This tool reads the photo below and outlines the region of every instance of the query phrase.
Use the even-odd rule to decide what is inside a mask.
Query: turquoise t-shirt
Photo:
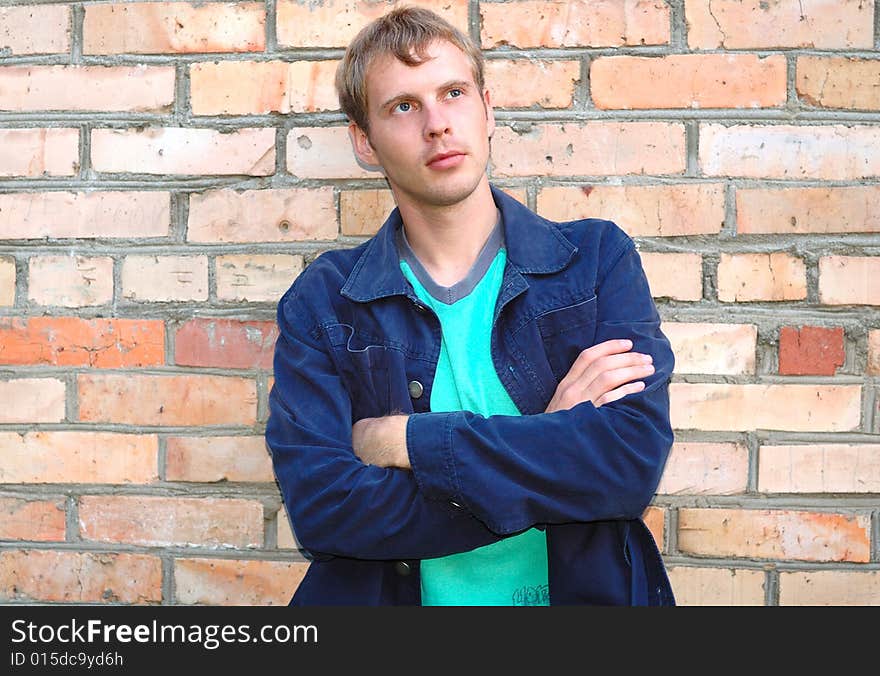
[[[437,314],[442,328],[441,350],[430,399],[430,411],[466,410],[483,415],[521,415],[500,381],[491,360],[490,337],[492,320],[506,261],[506,252],[502,245],[502,231],[499,224],[468,276],[452,287],[441,287],[433,282],[412,252],[401,229],[397,242],[402,254],[400,267],[419,298]],[[422,605],[549,605],[546,535],[543,530],[532,528],[522,533],[470,551],[420,561]]]

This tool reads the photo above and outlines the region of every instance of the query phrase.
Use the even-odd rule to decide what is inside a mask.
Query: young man
[[[674,361],[632,240],[612,222],[592,219],[560,224],[545,220],[490,184],[486,173],[494,124],[480,50],[465,36],[427,9],[394,9],[362,30],[349,47],[338,70],[337,87],[357,159],[384,172],[397,205],[377,234],[358,248],[326,252],[304,270],[278,304],[279,329],[266,438],[293,530],[312,563],[291,604],[554,605],[571,604],[672,605],[673,596],[657,546],[640,517],[652,499],[672,443],[667,393]]]

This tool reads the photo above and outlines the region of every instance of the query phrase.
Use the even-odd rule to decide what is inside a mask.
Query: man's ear
[[[370,167],[376,167],[380,164],[366,133],[354,122],[351,122],[348,126],[348,131],[353,150],[359,163],[364,164]]]
[[[486,109],[488,133],[488,137],[491,138],[495,129],[495,123],[494,112],[490,102],[490,94],[488,89],[485,89],[483,93],[484,104]]]

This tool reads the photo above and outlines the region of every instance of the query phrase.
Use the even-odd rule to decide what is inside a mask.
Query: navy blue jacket
[[[493,318],[491,351],[499,378],[523,416],[482,416],[466,411],[430,413],[429,402],[442,339],[437,316],[420,302],[400,270],[394,235],[402,223],[396,208],[376,235],[356,248],[325,252],[303,271],[278,303],[278,329],[266,438],[276,476],[295,536],[311,563],[290,604],[297,605],[399,605],[420,603],[419,560],[473,549],[534,526],[547,529],[550,604],[674,605],[674,598],[658,548],[641,517],[655,494],[673,439],[669,416],[668,384],[675,362],[632,239],[612,222],[594,218],[558,224],[542,218],[493,186],[492,195],[502,214],[508,260]],[[652,355],[655,368],[642,391],[597,408],[589,401],[563,411],[544,413],[557,385],[582,349],[615,337],[632,339],[635,351]],[[407,441],[412,471],[366,465],[353,454],[351,430],[354,421],[397,412],[408,414]]]

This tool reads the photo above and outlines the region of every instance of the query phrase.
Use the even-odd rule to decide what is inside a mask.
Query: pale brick
[[[746,491],[748,478],[748,450],[743,444],[728,442],[675,442],[672,447],[657,492],[658,494],[681,495],[730,495],[741,494]]]
[[[12,55],[49,54],[66,52],[70,51],[71,33],[71,12],[69,5],[26,5],[24,6],[0,7],[0,57],[7,50]]]
[[[340,218],[342,234],[348,236],[371,236],[377,232],[396,205],[392,192],[386,189],[371,190],[344,190],[340,192]]]
[[[0,306],[10,306],[14,305],[15,298],[16,278],[16,272],[15,259],[8,257],[0,256]]]
[[[124,172],[165,175],[170,174],[193,175],[238,175],[266,176],[275,172],[275,129],[267,128],[238,129],[230,134],[211,129],[146,127],[141,129],[96,129],[92,131],[91,157],[94,169],[99,172]]]
[[[333,188],[328,186],[315,188],[271,189],[240,191],[221,189],[191,195],[187,235],[189,242],[283,242],[309,240],[334,240],[339,236]]]
[[[4,402],[0,409],[0,423],[49,423],[62,422],[65,418],[65,382],[50,378],[18,378],[9,380],[0,380],[0,401]]]
[[[643,512],[642,519],[645,524],[651,533],[660,551],[663,551],[665,539],[665,518],[666,510],[655,505],[651,505]]]
[[[208,375],[124,375],[87,373],[78,375],[77,383],[79,394],[79,419],[84,422],[100,422],[141,425],[192,426],[225,425],[251,425],[255,422],[257,398],[255,382],[251,379]]]
[[[292,549],[299,550],[300,546],[293,532],[287,511],[283,505],[278,512],[276,519],[276,529],[277,547],[280,549]]]
[[[9,66],[0,68],[0,111],[53,111],[62,110],[83,111],[168,112],[174,103],[175,71],[174,66],[70,66],[60,65],[42,66],[31,65],[27,66]]]
[[[263,539],[263,507],[256,500],[225,498],[195,498],[99,495],[80,497],[78,507],[80,535],[85,539],[93,541],[136,544],[146,546],[195,546],[249,548],[261,546]]]
[[[236,301],[277,302],[303,269],[303,256],[298,254],[294,255],[274,254],[254,255],[243,254],[220,256],[216,257],[216,279],[218,301]]]
[[[667,3],[655,0],[523,0],[514,2],[480,4],[481,27],[481,39],[484,49],[505,45],[521,47],[558,47],[644,45],[666,44],[669,40],[670,11]]]
[[[126,256],[122,266],[122,294],[125,299],[140,302],[191,301],[208,300],[208,260],[206,256]]]
[[[819,259],[819,295],[821,303],[831,305],[880,305],[880,257],[834,256],[824,256]]]
[[[69,256],[35,256],[28,259],[28,300],[39,305],[57,305],[65,307],[95,306],[110,303],[113,299],[113,258],[107,257]]]
[[[401,4],[424,7],[433,10],[462,31],[468,33],[468,0],[410,0],[402,1],[390,0],[378,3],[353,0],[324,0],[319,3],[296,0],[278,0],[277,7],[276,33],[279,46],[301,48],[334,47],[345,47],[363,26]]]
[[[815,561],[843,561],[866,563],[870,558],[870,516],[866,514],[845,514],[787,510],[699,509],[683,508],[679,510],[678,533],[678,546],[682,552],[698,556],[729,557]]]
[[[311,127],[309,128],[294,128],[288,133],[286,157],[287,171],[299,178],[381,178],[382,174],[379,168],[359,164],[355,157],[346,127]]]
[[[600,109],[737,108],[758,108],[780,106],[787,102],[786,59],[782,54],[765,57],[749,54],[675,54],[661,57],[614,56],[597,58],[590,63],[590,90],[594,105]],[[624,81],[629,86],[620,86]]]
[[[485,63],[485,84],[490,92],[490,104],[497,109],[534,107],[546,109],[564,109],[572,106],[575,88],[580,80],[580,63],[576,61],[557,61],[530,59],[501,60],[491,59]]]
[[[875,329],[868,332],[868,354],[866,372],[870,375],[880,375],[880,330]]]
[[[268,62],[236,61],[204,62],[191,65],[190,73],[191,107],[194,115],[238,115],[279,113],[283,114],[339,110],[339,104],[334,84],[335,72],[339,61],[324,61]]]
[[[497,127],[492,142],[492,158],[493,176],[543,176],[651,174],[681,174],[686,168],[685,154],[686,146],[683,125],[663,122],[623,122],[598,121],[583,123],[534,123],[529,131],[519,133],[508,127]]]
[[[174,577],[177,604],[187,605],[244,606],[286,606],[310,565],[306,562],[266,561],[241,561],[211,558],[207,559],[176,559],[174,563]],[[304,640],[305,634],[299,634],[300,640]]]
[[[162,563],[159,557],[139,554],[36,550],[0,550],[0,599],[7,601],[61,602],[78,604],[87,603],[124,603],[139,604],[156,603],[162,600]]]
[[[779,606],[880,606],[880,571],[872,570],[814,570],[810,571],[779,571]]]
[[[700,125],[699,162],[703,172],[709,176],[728,176],[787,179],[856,180],[880,175],[880,127],[867,125],[844,126],[770,125],[737,125],[727,126],[706,123]]]
[[[880,110],[880,59],[860,59],[840,57],[798,57],[796,83],[798,96],[810,105],[829,108]]]
[[[558,186],[541,189],[537,197],[537,211],[550,219],[562,221],[586,218],[600,218],[613,221],[633,237],[651,237],[714,234],[720,232],[724,219],[724,185],[715,183],[693,183],[674,185],[587,185],[579,187]]]
[[[805,444],[801,445],[762,445],[759,452],[758,479],[758,491],[772,493],[880,493],[880,444]]]
[[[674,253],[640,252],[640,257],[653,297],[657,298],[666,297],[676,300],[691,301],[697,301],[701,299],[703,293],[702,282],[702,255],[694,253]]]
[[[65,503],[64,499],[48,500],[25,499],[10,497],[0,497],[0,540],[55,541],[64,541],[66,528]],[[4,435],[0,432],[0,447]],[[2,465],[0,465],[0,475],[2,475]],[[9,483],[1,479],[0,483]]]
[[[675,357],[675,372],[681,374],[707,374],[728,375],[755,374],[757,331],[756,325],[746,324],[666,322],[662,328],[671,343]]]
[[[737,227],[738,234],[772,234],[776,233],[809,234],[880,232],[880,214],[875,205],[880,204],[880,185],[865,186],[760,188],[738,189],[736,193]]]
[[[855,0],[713,0],[685,0],[685,12],[688,44],[692,49],[800,47],[822,49],[873,48],[873,1]]]
[[[171,481],[200,482],[217,482],[221,481],[244,482],[274,482],[274,475],[270,456],[267,450],[264,437],[260,436],[235,436],[215,437],[171,437],[167,439],[166,462],[166,480]]]
[[[55,128],[47,129],[0,129],[0,146],[4,151],[0,156],[0,177],[19,176],[36,177],[45,176],[72,176],[79,170],[79,131],[75,129]],[[0,216],[0,225],[7,219]],[[5,210],[0,209],[0,214]]]
[[[803,259],[782,252],[746,254],[721,254],[717,274],[718,299],[724,302],[774,301],[802,300],[806,298],[806,268]]]
[[[220,3],[160,2],[130,3],[117,2],[110,4],[86,4],[83,25],[83,53],[89,54],[140,53],[251,52],[265,50],[265,5],[261,2]]]
[[[158,440],[154,434],[122,434],[106,432],[68,431],[32,431],[24,434],[0,432],[0,483],[47,484],[59,483],[146,484],[158,480]]]
[[[170,229],[170,196],[168,192],[150,191],[116,191],[88,193],[53,192],[0,194],[0,239],[75,238],[143,238],[168,236]]]
[[[709,568],[686,566],[669,566],[668,572],[678,606],[763,606],[765,593],[765,575],[763,571],[747,569]]]
[[[861,387],[857,385],[754,384],[671,383],[670,388],[672,426],[678,430],[690,429],[736,431],[752,431],[758,429],[776,430],[841,432],[857,430],[860,424]]]

